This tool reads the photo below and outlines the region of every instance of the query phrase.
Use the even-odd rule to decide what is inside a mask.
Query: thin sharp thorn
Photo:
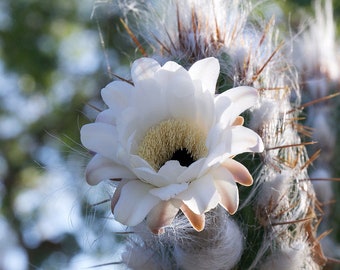
[[[129,231],[125,232],[113,232],[114,234],[125,235],[129,234],[133,234],[136,233],[132,231]]]
[[[259,48],[262,44],[270,28],[273,24],[275,19],[275,15],[274,14],[268,22],[266,26],[260,41],[258,46]]]
[[[116,74],[112,73],[112,76],[116,77],[118,79],[127,83],[131,85],[134,85],[132,81],[126,79]]]
[[[296,144],[285,145],[279,146],[268,148],[265,150],[269,151],[267,150],[272,150],[284,148],[295,147],[299,146],[312,145],[318,143],[314,141],[310,141],[312,142],[307,142]]]
[[[319,156],[321,152],[321,149],[320,149],[314,153],[310,158],[301,168],[301,170],[305,169],[307,167],[316,160]]]
[[[87,269],[96,268],[107,266],[112,265],[116,265],[123,264],[122,260],[121,262],[115,262],[100,264],[88,267],[87,268]]]
[[[95,110],[99,112],[102,112],[102,110],[97,107],[96,106],[89,103],[86,103],[86,105]]]
[[[334,93],[324,97],[322,97],[318,99],[308,102],[304,104],[303,104],[296,109],[302,109],[304,108],[315,104],[321,102],[331,99],[339,95],[340,95],[340,92],[336,92],[338,93]]]
[[[316,241],[318,241],[318,242],[322,239],[326,237],[328,235],[334,230],[332,229],[330,229],[326,231],[322,233],[322,234],[317,237]]]
[[[111,201],[111,199],[107,199],[93,204],[91,204],[91,207],[96,207],[97,206]]]
[[[219,42],[221,42],[222,41],[221,36],[220,30],[218,24],[216,14],[215,6],[215,2],[213,1],[212,0],[213,10],[215,25],[216,37]]]
[[[288,90],[288,86],[285,86],[281,87],[272,87],[258,88],[259,91],[272,90],[277,90],[275,91],[284,90]]]
[[[327,258],[327,264],[340,264],[340,260],[339,259],[331,258],[327,257],[326,260]]]
[[[299,219],[299,220],[288,221],[284,222],[272,223],[272,226],[284,225],[297,223],[302,222],[304,222],[312,219],[312,217],[308,217],[310,218]]]
[[[96,12],[93,12],[93,16],[95,19],[98,31],[100,43],[103,51],[104,56],[107,69],[107,72],[110,78],[111,80],[112,78],[111,73],[111,67],[109,63],[109,58],[108,54],[106,50],[103,33],[102,32],[98,17],[97,18]]]
[[[177,23],[178,39],[181,44],[182,38],[182,33],[181,26],[180,17],[178,3],[176,3],[176,9]]]
[[[146,52],[139,41],[138,40],[137,38],[126,23],[125,23],[123,19],[121,17],[120,21],[122,24],[124,28],[127,32],[135,44],[136,44],[137,48],[144,57],[147,57],[147,53]]]
[[[308,180],[314,181],[329,181],[340,182],[340,178],[308,178],[310,179]],[[303,179],[303,180],[307,180],[309,179]]]
[[[284,44],[283,40],[277,47],[271,55],[264,64],[257,72],[253,77],[252,79],[253,81],[254,82],[262,72],[264,69],[276,54],[282,47]]]

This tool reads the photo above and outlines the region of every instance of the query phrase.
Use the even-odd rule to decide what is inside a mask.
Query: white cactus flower
[[[237,183],[248,186],[254,181],[248,170],[242,164],[232,159],[235,155],[246,152],[262,152],[264,147],[261,139],[254,131],[242,126],[244,120],[239,114],[251,107],[257,102],[258,94],[256,89],[246,86],[234,88],[215,97],[215,88],[219,73],[219,61],[215,58],[207,58],[194,63],[188,71],[176,63],[169,61],[162,66],[152,58],[140,58],[133,63],[131,72],[133,84],[116,80],[101,90],[102,98],[109,108],[99,114],[95,122],[81,127],[81,140],[84,146],[96,154],[87,166],[86,176],[88,183],[94,185],[105,179],[121,179],[112,200],[112,210],[116,220],[128,226],[134,226],[146,219],[151,230],[156,233],[161,232],[163,227],[169,225],[180,209],[196,230],[200,231],[204,229],[205,213],[220,204],[232,215],[237,210],[239,202]]]

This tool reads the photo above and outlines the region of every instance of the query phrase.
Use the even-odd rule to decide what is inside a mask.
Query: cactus
[[[326,11],[322,10],[320,2],[316,3],[316,20],[305,33],[295,42],[276,26],[274,16],[266,20],[261,12],[265,7],[246,0],[218,1],[189,0],[184,1],[174,0],[170,1],[119,1],[116,7],[122,17],[121,22],[141,55],[151,57],[161,64],[173,61],[188,69],[197,61],[210,57],[218,58],[221,70],[217,83],[217,95],[221,95],[232,87],[244,86],[257,89],[258,98],[256,104],[244,115],[245,125],[257,132],[263,141],[264,151],[258,154],[244,154],[234,157],[248,168],[254,179],[253,187],[240,188],[240,207],[233,216],[220,206],[205,212],[205,229],[199,230],[192,227],[193,221],[182,208],[158,235],[148,230],[147,221],[131,227],[125,251],[122,256],[122,263],[133,269],[322,269],[328,260],[323,251],[320,241],[324,228],[318,234],[320,201],[326,202],[333,195],[326,181],[320,182],[326,198],[319,197],[319,192],[315,193],[312,182],[313,178],[331,178],[330,159],[332,152],[327,152],[330,157],[323,156],[317,148],[307,154],[307,148],[312,150],[317,139],[321,149],[334,149],[335,136],[329,127],[330,108],[328,103],[317,103],[335,96],[329,96],[329,85],[338,79],[338,74],[333,67],[338,68],[338,63],[329,50],[334,53],[334,28],[331,15],[332,9],[330,1],[326,1]],[[301,52],[308,48],[314,52],[315,45],[319,54],[303,59]],[[323,28],[328,29],[326,48],[319,47]],[[307,113],[308,119],[304,124],[300,118],[307,104],[311,105]],[[314,161],[315,167],[310,178],[308,169]],[[114,207],[123,191],[119,190],[119,195],[113,198]],[[308,124],[312,127],[323,126],[311,132]],[[118,185],[118,189],[124,189],[125,182]]]

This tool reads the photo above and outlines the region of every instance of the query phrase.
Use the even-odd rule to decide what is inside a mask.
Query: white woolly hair
[[[260,270],[293,270],[302,269],[315,270],[320,269],[318,265],[315,262],[311,261],[311,250],[307,243],[305,239],[301,239],[287,246],[282,247],[277,250],[270,255],[261,266]]]
[[[310,82],[310,87],[313,87],[316,81],[326,77],[332,80],[338,80],[340,75],[339,56],[336,46],[336,40],[335,36],[336,32],[336,27],[333,14],[332,0],[323,1],[325,5],[323,8],[320,0],[316,0],[314,5],[315,15],[315,19],[310,22],[307,30],[303,32],[302,36],[296,40],[295,49],[295,54],[294,56],[297,67],[303,72],[301,74],[306,77],[305,80]],[[325,95],[325,93],[312,93],[314,98],[320,97]]]
[[[316,196],[322,207],[321,213],[323,216],[320,226],[320,234],[330,229],[331,211],[331,206],[329,203],[334,197],[332,182],[327,180],[333,178],[334,151],[336,147],[336,136],[337,128],[336,117],[334,117],[335,101],[331,99],[323,101],[321,99],[331,95],[339,90],[340,68],[340,56],[336,38],[336,25],[333,16],[332,0],[326,0],[324,1],[316,0],[314,6],[315,18],[311,20],[305,32],[296,41],[294,45],[295,53],[294,59],[301,75],[300,82],[304,96],[304,102],[315,102],[315,104],[307,107],[307,119],[306,124],[311,127],[311,136],[318,144],[309,147],[309,153],[312,155],[319,152],[319,158],[315,161],[311,170],[311,176],[316,193]],[[339,258],[340,254],[340,246],[333,241],[330,236],[326,236],[323,240],[326,255]]]
[[[183,269],[196,269],[198,264],[200,269],[226,269],[224,270],[232,269],[240,259],[243,251],[244,243],[244,236],[236,222],[227,214],[222,210],[218,214],[211,216],[212,222],[209,226],[208,230],[202,234],[194,234],[193,236],[186,240],[179,241],[174,250],[175,257],[177,258],[179,266]],[[213,229],[209,229],[212,225]]]
[[[141,1],[137,4],[132,5],[133,1],[123,0],[119,0],[119,6],[122,10],[129,25],[153,50],[154,54],[160,56],[166,60],[168,55],[172,59],[182,60],[192,62],[210,55],[218,56],[221,47],[225,46],[230,47],[234,40],[234,36],[244,29],[249,11],[249,2],[237,0],[228,1],[216,0],[211,1],[199,0],[193,0],[181,1],[177,0],[163,1]],[[138,24],[133,24],[134,19]],[[129,19],[133,16],[133,20]]]
[[[291,181],[292,176],[288,174],[291,171],[283,171],[280,173],[275,172],[269,177],[273,178],[269,181],[262,182],[259,192],[262,195],[256,197],[258,207],[257,209],[257,213],[259,220],[263,225],[267,226],[271,225],[276,226],[280,223],[288,222],[296,220],[305,216],[305,210],[309,208],[308,195],[306,192],[302,192],[297,188],[295,183]],[[296,202],[297,207],[293,207],[293,201]],[[266,172],[267,176],[271,172]]]
[[[131,238],[125,252],[122,257],[126,265],[132,269],[161,269],[165,270],[176,269],[226,269],[224,270],[232,269],[240,259],[243,251],[244,243],[244,237],[237,223],[224,210],[219,207],[206,214],[206,224],[205,229],[201,232],[196,232],[183,215],[179,215],[175,220],[171,227],[166,228],[165,233],[161,235],[152,235],[144,223],[134,228],[134,234]]]

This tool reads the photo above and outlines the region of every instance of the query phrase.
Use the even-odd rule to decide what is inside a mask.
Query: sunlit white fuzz
[[[133,63],[131,72],[133,85],[126,82],[114,81],[102,90],[102,98],[109,108],[99,114],[95,122],[81,127],[81,140],[83,145],[96,154],[88,165],[86,175],[89,184],[96,184],[105,179],[121,179],[112,200],[112,210],[117,221],[129,226],[134,226],[146,219],[151,230],[157,233],[165,226],[170,224],[180,209],[198,232],[204,229],[205,213],[220,204],[232,215],[237,210],[239,201],[237,183],[248,186],[253,182],[252,176],[244,166],[232,159],[235,155],[245,152],[263,152],[263,144],[261,139],[254,131],[242,126],[244,119],[238,115],[257,103],[258,94],[256,89],[249,87],[236,87],[215,97],[215,89],[219,71],[219,61],[215,58],[207,58],[194,63],[188,71],[171,60],[162,66],[152,58],[140,58]]]
[[[311,250],[310,246],[306,243],[304,239],[298,239],[293,243],[289,246],[285,246],[277,250],[267,258],[265,262],[261,265],[260,270],[269,270],[273,269],[277,270],[296,269],[306,269],[315,270],[320,269],[320,266],[315,263],[311,258]]]
[[[130,1],[124,0],[118,0],[118,7],[126,21],[138,37],[147,42],[157,55],[161,52],[161,58],[169,59],[180,59],[191,62],[194,59],[201,59],[205,57],[212,56],[218,57],[227,50],[234,56],[242,54],[240,48],[250,41],[243,39],[241,45],[239,38],[247,22],[247,17],[251,8],[251,4],[241,0],[233,0],[229,1],[217,0],[206,1],[204,0],[185,0],[157,1],[153,0],[145,1],[141,1],[136,4],[131,5]],[[139,23],[134,25],[134,19]]]
[[[335,81],[339,80],[340,69],[339,64],[339,55],[336,43],[336,26],[333,15],[333,10],[332,1],[330,0],[323,1],[317,0],[314,5],[315,13],[315,19],[310,24],[308,30],[304,32],[301,38],[296,41],[296,55],[295,60],[296,64],[303,76],[307,88],[312,98],[319,98],[327,95],[329,88],[327,85],[327,80],[331,81]],[[325,7],[322,7],[322,3],[324,3]]]

